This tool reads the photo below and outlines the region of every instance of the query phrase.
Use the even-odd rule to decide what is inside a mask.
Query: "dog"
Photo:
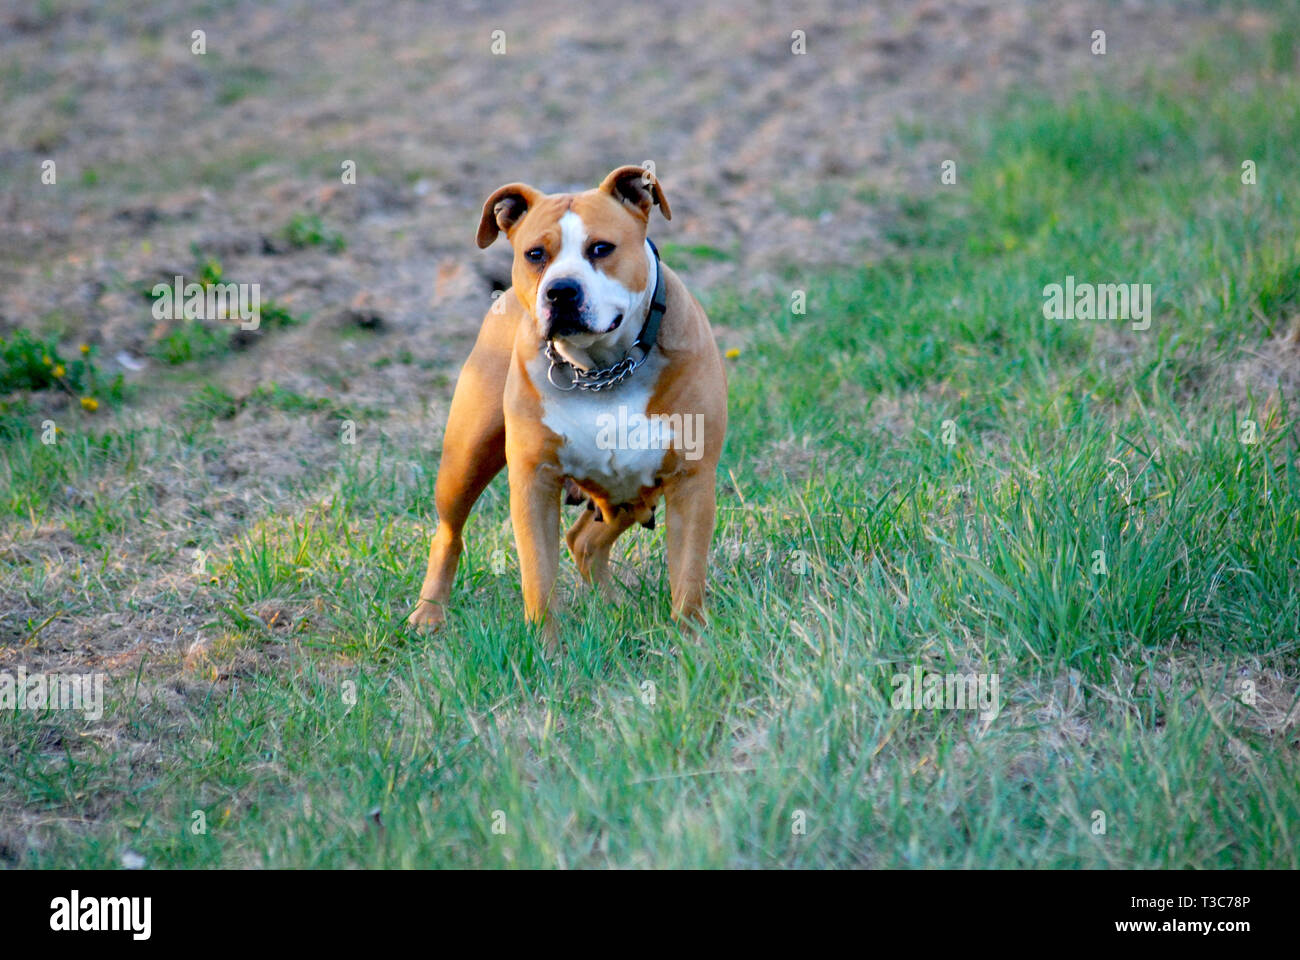
[[[582,578],[610,596],[609,554],[615,542],[635,522],[653,529],[658,501],[665,500],[667,558],[673,619],[687,627],[703,622],[706,576],[716,512],[716,472],[728,424],[725,368],[704,310],[675,273],[662,262],[646,231],[654,207],[671,220],[670,206],[654,173],[637,165],[613,169],[595,189],[575,194],[547,194],[517,181],[498,188],[485,201],[477,234],[478,247],[487,248],[503,232],[513,249],[512,284],[490,308],[454,390],[435,487],[438,523],[429,552],[427,572],[409,624],[430,627],[442,624],[463,545],[462,531],[474,502],[503,466],[508,469],[510,513],[520,564],[525,619],[544,625],[548,649],[553,648],[561,500],[588,505],[565,536]]]

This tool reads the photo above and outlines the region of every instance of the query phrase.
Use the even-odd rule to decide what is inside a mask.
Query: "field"
[[[471,522],[451,620],[433,637],[404,626],[424,568],[441,431],[454,377],[489,291],[464,281],[477,267],[447,268],[454,336],[404,323],[401,281],[380,301],[354,300],[337,322],[288,295],[264,341],[243,348],[201,326],[156,332],[139,347],[154,372],[115,384],[110,356],[66,304],[34,312],[31,355],[17,353],[20,295],[9,294],[3,375],[14,380],[47,349],[99,408],[88,413],[38,371],[0,405],[0,670],[104,671],[108,685],[101,719],[53,709],[0,711],[0,864],[13,867],[441,867],[1300,868],[1300,474],[1296,395],[1300,385],[1300,17],[1233,8],[1198,12],[1200,29],[1147,68],[1093,72],[1043,87],[1025,73],[966,113],[914,118],[890,131],[891,150],[926,169],[825,194],[762,188],[777,215],[811,226],[787,237],[806,257],[689,232],[692,192],[660,170],[676,216],[660,249],[689,278],[728,350],[730,414],[705,630],[684,634],[669,621],[662,527],[623,538],[616,605],[594,598],[563,558],[562,653],[548,658],[523,620],[504,476],[491,485]],[[353,253],[382,269],[385,230],[415,259],[399,209],[369,222],[364,242],[307,207],[272,238],[324,275]],[[1044,289],[1075,281],[1151,285],[1148,320],[1048,317]],[[895,708],[895,679],[915,670],[997,677],[999,709]],[[469,250],[477,202],[500,182],[534,173],[474,176],[446,246]],[[821,213],[842,201],[867,212],[869,228],[829,225],[833,256],[809,254]],[[231,276],[239,248],[198,242],[182,266]],[[148,315],[140,274],[101,279],[137,317]],[[32,300],[39,276],[15,269],[8,273]],[[942,160],[955,160],[956,183],[940,182]],[[44,419],[56,421],[57,443],[41,442]]]

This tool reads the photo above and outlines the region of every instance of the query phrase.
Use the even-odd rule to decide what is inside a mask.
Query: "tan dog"
[[[549,638],[555,635],[551,611],[557,575],[562,490],[571,503],[590,502],[565,538],[583,577],[604,590],[610,588],[609,553],[617,538],[636,521],[652,528],[659,497],[666,499],[667,557],[674,619],[702,619],[708,557],[715,521],[715,476],[727,421],[725,371],[705,313],[675,273],[662,264],[645,234],[653,205],[669,218],[669,206],[655,177],[639,166],[626,166],[612,171],[596,189],[577,194],[547,195],[519,182],[500,187],[485,201],[477,243],[487,248],[503,230],[513,248],[512,285],[489,311],[454,392],[435,489],[438,523],[412,624],[433,625],[442,622],[463,545],[462,530],[473,504],[502,466],[508,466],[511,518],[520,560],[525,612],[528,621],[547,621]]]

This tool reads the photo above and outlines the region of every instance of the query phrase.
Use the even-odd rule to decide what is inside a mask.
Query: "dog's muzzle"
[[[547,325],[546,338],[551,339],[577,334],[592,332],[586,322],[585,298],[581,282],[571,278],[559,278],[549,284],[543,295]]]

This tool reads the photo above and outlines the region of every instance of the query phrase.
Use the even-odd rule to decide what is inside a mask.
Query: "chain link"
[[[552,385],[563,390],[581,389],[596,392],[613,387],[624,381],[644,363],[648,355],[643,351],[638,359],[629,355],[608,367],[594,370],[580,371],[561,356],[555,349],[551,341],[547,341],[545,354],[550,361],[547,376]],[[570,380],[568,385],[556,382],[554,372],[557,366],[568,367]]]

